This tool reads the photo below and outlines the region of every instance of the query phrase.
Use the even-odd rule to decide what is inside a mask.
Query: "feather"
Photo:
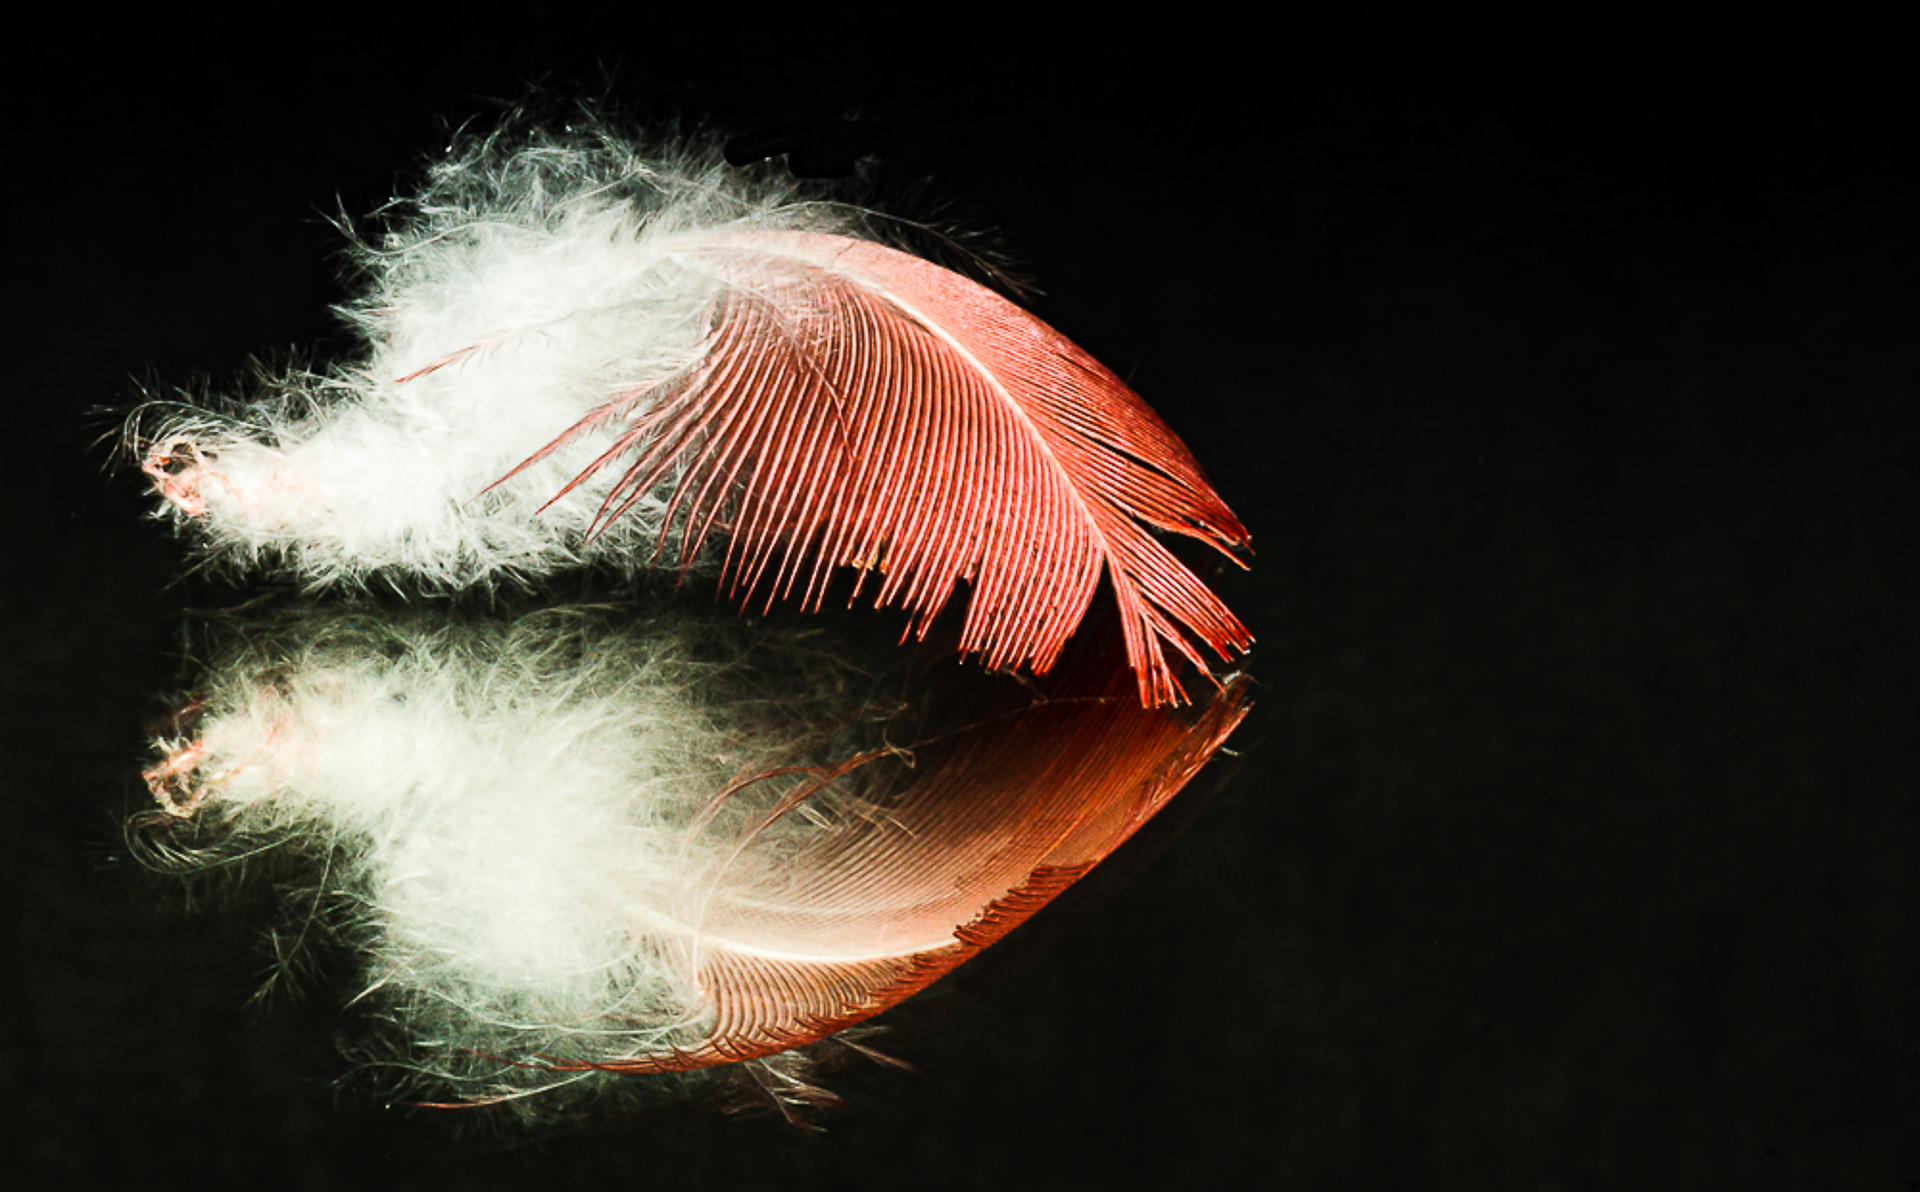
[[[235,645],[203,675],[190,731],[161,739],[150,779],[163,810],[147,827],[173,867],[188,870],[277,853],[307,854],[311,891],[292,900],[363,951],[363,999],[404,1030],[382,1062],[410,1073],[417,1092],[486,1102],[629,1089],[627,1077],[762,1059],[823,1039],[897,1003],[1003,935],[1123,842],[1211,757],[1246,712],[1247,683],[1232,678],[1195,717],[1141,706],[1119,649],[1075,650],[1038,690],[1006,679],[909,684],[938,694],[890,717],[875,716],[873,694],[820,638],[673,614],[626,620],[600,610],[556,608],[512,621],[459,622],[427,611],[388,618],[320,612],[240,626]]]
[[[854,593],[909,610],[921,635],[964,582],[971,586],[960,647],[994,669],[1049,669],[1108,579],[1142,703],[1153,707],[1185,698],[1166,651],[1208,673],[1207,653],[1226,661],[1252,644],[1245,627],[1149,530],[1194,536],[1232,556],[1248,538],[1176,436],[1118,378],[1032,314],[958,274],[866,239],[862,214],[702,160],[651,161],[604,133],[599,140],[476,146],[454,152],[380,247],[361,250],[373,285],[352,313],[368,343],[365,361],[324,375],[292,374],[273,397],[226,418],[196,410],[136,431],[147,470],[173,511],[197,524],[214,554],[244,563],[281,562],[317,585],[395,574],[444,589],[608,558],[626,567],[700,568],[709,537],[725,535],[718,581],[738,598],[821,605],[836,574],[852,571]]]

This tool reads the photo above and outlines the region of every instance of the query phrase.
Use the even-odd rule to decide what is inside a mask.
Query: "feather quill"
[[[1030,313],[959,275],[871,240],[863,213],[688,154],[653,160],[614,137],[469,144],[453,152],[380,244],[359,249],[369,293],[348,311],[366,341],[364,359],[329,372],[289,374],[270,396],[226,416],[198,409],[143,418],[133,437],[162,496],[216,556],[243,564],[282,563],[312,584],[361,583],[380,575],[446,589],[607,559],[626,567],[712,568],[737,599],[822,604],[837,573],[912,614],[921,634],[964,584],[971,585],[960,647],[996,669],[1048,670],[1107,579],[1143,705],[1183,700],[1168,650],[1202,671],[1247,649],[1252,638],[1216,596],[1148,531],[1194,536],[1232,556],[1248,538],[1178,439],[1120,379]],[[716,532],[727,540],[717,563],[702,549]]]

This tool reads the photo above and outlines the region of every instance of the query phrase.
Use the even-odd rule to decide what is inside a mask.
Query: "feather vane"
[[[1169,647],[1206,673],[1200,645],[1224,659],[1248,648],[1252,638],[1221,601],[1144,527],[1196,537],[1228,554],[1247,545],[1246,531],[1220,500],[1183,444],[1123,382],[1045,323],[989,290],[938,266],[884,246],[834,235],[790,232],[687,237],[675,255],[723,281],[702,364],[656,389],[621,393],[527,462],[533,463],[587,429],[624,421],[627,429],[565,492],[617,461],[626,469],[606,495],[596,527],[603,528],[666,483],[668,528],[681,518],[684,567],[718,524],[730,527],[722,580],[737,596],[820,605],[837,566],[858,570],[853,598],[877,571],[875,602],[911,610],[921,635],[964,580],[972,585],[960,647],[994,669],[1049,669],[1085,615],[1103,575],[1111,582],[1142,703],[1154,707],[1184,698],[1165,653]]]

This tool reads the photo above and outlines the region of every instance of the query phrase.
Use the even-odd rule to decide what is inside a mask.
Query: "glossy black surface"
[[[1875,1188],[1920,1187],[1920,891],[1914,594],[1920,238],[1911,105],[1870,61],[1825,68],[1803,40],[1772,57],[1551,41],[1522,62],[1467,29],[1421,34],[1406,52],[1374,49],[1375,29],[1086,28],[1077,38],[979,13],[923,29],[840,6],[803,21],[525,5],[398,20],[372,9],[134,29],[74,13],[11,66],[4,155],[5,518],[0,520],[0,779],[7,829],[0,841],[0,1124],[9,1164],[33,1187],[726,1187]],[[1238,740],[1242,770],[1138,880],[964,1014],[898,1050],[923,1072],[850,1071],[823,1136],[715,1117],[607,1124],[532,1142],[462,1137],[442,1118],[334,1090],[337,988],[249,1007],[263,965],[257,909],[194,917],[127,862],[117,822],[142,800],[143,731],[177,681],[181,610],[239,599],[237,588],[190,579],[134,474],[99,442],[141,385],[235,384],[250,359],[336,337],[333,212],[367,213],[458,122],[533,82],[560,96],[603,93],[636,120],[705,116],[734,131],[856,115],[885,127],[886,178],[962,202],[971,226],[996,226],[1042,284],[1039,312],[1132,382],[1184,437],[1256,538],[1256,569],[1222,588],[1258,636],[1259,709]]]

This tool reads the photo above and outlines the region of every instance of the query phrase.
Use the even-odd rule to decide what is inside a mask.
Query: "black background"
[[[1036,24],[1036,11],[793,10],[778,18],[529,4],[401,17],[382,7],[129,25],[90,12],[51,12],[52,33],[16,32],[4,142],[4,553],[0,555],[4,927],[0,989],[0,1163],[42,1187],[1037,1187],[1920,1188],[1920,876],[1915,867],[1914,397],[1920,377],[1916,143],[1905,77],[1870,58],[1884,31],[1783,29],[1769,46],[1568,28],[1245,28],[1184,9],[1129,28]],[[187,916],[125,861],[117,822],[142,799],[143,729],[176,681],[180,610],[222,590],[178,581],[182,556],[101,437],[143,383],[234,382],[250,357],[333,337],[339,242],[323,215],[372,209],[445,139],[441,122],[483,116],[537,84],[559,96],[602,95],[639,121],[703,118],[730,129],[856,114],[885,128],[887,172],[966,203],[968,226],[997,228],[1041,281],[1040,313],[1128,378],[1185,438],[1256,537],[1256,568],[1222,587],[1259,637],[1260,707],[1237,739],[1243,767],[1183,838],[1084,925],[908,1054],[922,1073],[850,1072],[846,1107],[808,1137],[769,1121],[671,1117],[513,1143],[340,1091],[328,993],[249,1008],[264,962],[246,917]]]

